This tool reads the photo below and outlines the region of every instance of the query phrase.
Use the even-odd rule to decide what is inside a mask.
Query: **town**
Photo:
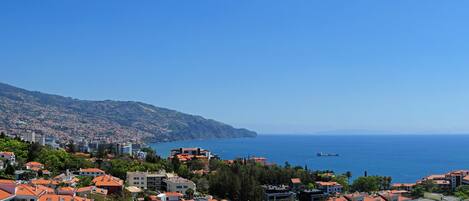
[[[292,166],[287,162],[282,166],[268,162],[266,158],[253,156],[229,160],[222,159],[215,154],[202,148],[174,148],[166,159],[161,158],[154,150],[142,144],[98,143],[89,143],[82,140],[66,142],[61,142],[45,137],[37,137],[33,134],[18,137],[0,133],[0,201],[93,201],[117,200],[164,201],[211,201],[220,200],[307,201],[400,201],[461,200],[469,198],[469,170],[457,170],[445,174],[429,175],[413,183],[392,183],[391,177],[362,175],[351,181],[352,172],[340,174],[329,171],[309,170],[308,167]]]

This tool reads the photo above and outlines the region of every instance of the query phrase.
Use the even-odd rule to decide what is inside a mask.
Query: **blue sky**
[[[405,133],[469,133],[469,7],[469,1],[414,0],[410,1],[352,1],[348,0],[314,1],[259,1],[255,0],[167,1],[43,1],[0,1],[0,81],[28,89],[85,99],[101,100],[108,99],[141,101],[219,120],[240,127],[246,127],[262,133],[310,133],[326,130],[359,129]]]

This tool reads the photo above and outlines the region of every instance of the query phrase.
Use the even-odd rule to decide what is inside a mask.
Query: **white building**
[[[156,191],[157,190],[161,190],[162,186],[163,180],[171,176],[167,175],[165,171],[155,172],[140,172],[136,171],[138,172],[127,172],[127,180],[126,180],[128,185],[134,186],[147,190],[147,189]]]
[[[14,153],[12,152],[0,152],[0,158],[4,160],[8,160],[12,165],[16,163],[16,158]]]
[[[326,193],[327,194],[332,194],[341,193],[343,189],[342,185],[336,182],[316,182],[317,186],[318,184],[318,189],[319,189]]]
[[[180,193],[185,194],[188,189],[192,189],[192,190],[196,191],[196,187],[195,183],[190,180],[180,177],[173,177],[171,178],[165,179],[164,182],[166,185],[166,191],[171,192],[176,192]]]
[[[36,136],[35,132],[30,132],[32,133],[26,133],[24,136],[24,140],[28,142],[36,142]]]
[[[81,176],[90,176],[95,177],[103,175],[105,175],[105,171],[102,170],[97,168],[89,168],[81,169],[80,167],[79,174]]]
[[[183,196],[183,194],[176,192],[165,192],[167,193],[163,193],[156,196],[162,201],[180,201],[180,200]]]

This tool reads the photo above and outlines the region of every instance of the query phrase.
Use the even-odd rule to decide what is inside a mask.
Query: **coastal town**
[[[264,157],[249,157],[237,159],[221,159],[215,154],[202,148],[176,148],[170,151],[168,158],[162,159],[151,149],[141,144],[125,144],[69,143],[51,141],[44,138],[37,138],[33,135],[11,136],[2,133],[0,137],[0,200],[27,201],[90,201],[94,200],[189,201],[240,200],[289,201],[356,201],[459,200],[466,199],[469,185],[469,170],[457,170],[442,174],[429,175],[413,183],[391,183],[391,177],[370,176],[366,175],[357,178],[351,183],[351,173],[338,174],[331,171],[313,171],[303,167],[293,167],[287,163],[283,166],[271,163]],[[271,172],[256,179],[261,182],[246,180],[237,177],[244,177],[244,167],[266,169]],[[237,173],[221,175],[225,169],[236,169]],[[231,183],[239,182],[239,186],[234,187]],[[251,190],[254,195],[243,195]],[[240,188],[235,194],[232,188]]]

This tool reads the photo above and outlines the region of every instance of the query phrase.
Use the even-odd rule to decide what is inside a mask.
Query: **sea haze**
[[[438,174],[458,169],[469,169],[469,135],[347,135],[265,135],[260,135],[255,138],[224,139],[179,141],[166,143],[150,144],[160,155],[167,157],[171,148],[186,147],[199,147],[207,149],[218,155],[223,159],[232,159],[237,157],[258,156],[268,157],[268,161],[283,165],[287,161],[293,165],[307,165],[309,169],[332,170],[341,173],[351,170],[354,178],[361,175],[366,171],[371,175],[391,176],[394,182],[413,182],[429,174]],[[338,153],[340,157],[316,157],[317,152]]]

